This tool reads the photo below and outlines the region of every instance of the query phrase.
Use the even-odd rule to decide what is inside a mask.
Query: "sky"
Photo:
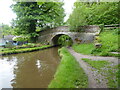
[[[13,17],[14,19],[16,16],[15,12],[14,14],[10,7],[12,5],[13,1],[11,0],[7,0],[7,3],[6,0],[0,0],[0,23],[2,23],[10,25],[10,23]]]
[[[63,7],[65,10],[66,17],[64,19],[65,22],[69,17],[69,16],[72,12],[73,9],[72,9],[75,1],[77,0],[64,0],[64,6]]]
[[[2,23],[6,24],[11,25],[10,22],[13,21],[11,20],[16,18],[16,14],[11,10],[10,6],[15,3],[11,0],[0,0],[0,23]],[[65,10],[66,18],[65,16],[64,21],[66,21],[69,17],[69,16],[72,11],[73,5],[76,0],[63,0],[65,3],[63,7]]]

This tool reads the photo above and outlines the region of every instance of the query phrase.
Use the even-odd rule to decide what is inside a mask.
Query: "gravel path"
[[[107,57],[95,56],[85,55],[75,52],[72,48],[68,48],[69,52],[74,56],[79,63],[80,65],[83,69],[87,75],[88,76],[89,88],[107,88],[107,81],[104,76],[103,76],[95,70],[96,69],[92,67],[81,59],[84,58],[88,58],[92,60],[103,60],[101,61],[105,60],[109,62],[112,62],[111,66],[112,64],[113,66],[118,64],[118,59],[114,57]]]

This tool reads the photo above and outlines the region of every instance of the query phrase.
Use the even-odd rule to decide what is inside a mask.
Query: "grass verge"
[[[58,50],[60,57],[61,55],[61,61],[59,66],[54,76],[54,78],[49,85],[48,88],[87,88],[88,86],[88,78],[81,67],[80,66],[79,64],[75,59],[68,51],[66,48],[61,48],[60,50],[59,48],[59,52]]]
[[[103,56],[111,56],[120,57],[120,54],[114,54],[110,52],[119,52],[119,48],[120,48],[118,44],[119,40],[118,42],[118,38],[120,35],[116,34],[116,31],[118,30],[111,30],[113,31],[109,30],[108,31],[104,31],[100,33],[100,36],[98,42],[102,44],[102,47],[100,48],[95,48],[94,44],[93,43],[87,44],[77,44],[73,45],[73,48],[76,52],[84,54],[89,54]]]
[[[107,72],[106,71],[106,70],[101,71],[104,72],[106,72],[108,74],[106,75],[106,79],[108,79],[108,87],[111,88],[116,88],[120,87],[120,70],[119,72],[120,68],[120,64],[117,65],[113,67],[110,67],[110,69],[108,69]]]
[[[6,55],[13,54],[22,53],[35,51],[47,48],[52,47],[49,45],[45,45],[43,46],[30,48],[26,48],[16,49],[12,49],[8,50],[10,49],[4,51],[0,51],[0,55]]]
[[[109,64],[110,64],[110,63],[106,61],[101,61],[103,60],[99,61],[94,61],[90,59],[86,58],[82,58],[82,60],[86,62],[92,66],[93,67],[97,69],[100,69]]]
[[[106,77],[104,78],[108,80],[107,81],[108,88],[118,88],[119,85],[120,87],[120,78],[119,80],[120,74],[118,73],[120,73],[119,69],[120,71],[120,64],[113,66],[108,62],[106,61],[93,61],[90,59],[86,58],[82,58],[82,60],[86,62],[98,71],[96,72],[100,72],[98,73],[100,74]]]
[[[72,46],[75,51],[79,53],[86,54],[91,54],[91,53],[94,48],[94,44],[90,43],[88,44],[75,44]]]

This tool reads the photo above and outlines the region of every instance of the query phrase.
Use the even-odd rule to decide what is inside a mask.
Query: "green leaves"
[[[46,2],[41,2],[41,0],[38,0],[37,3],[39,5],[41,5],[45,3]],[[39,1],[40,1],[40,2],[39,3]]]
[[[63,22],[64,16],[65,16],[63,6],[62,8],[63,4],[61,1],[61,3],[57,2],[39,2],[40,1],[38,0],[38,2],[17,2],[17,3],[11,6],[12,10],[16,13],[17,17],[16,20],[13,20],[13,27],[17,29],[14,29],[17,35],[22,35],[20,34],[28,35],[29,33],[30,38],[36,40],[39,35],[39,31],[43,30],[47,27],[53,28],[52,27],[60,26]],[[39,28],[40,30],[37,29]]]
[[[94,2],[91,5],[91,3],[75,2],[74,6],[75,6],[73,11],[69,18],[68,22],[71,28],[71,30],[75,30],[77,27],[85,25],[96,25],[103,24],[107,25],[112,24],[117,24],[119,23],[118,14],[119,16],[118,11],[118,6],[119,2],[100,2],[99,4]]]
[[[72,40],[69,36],[65,35],[61,35],[63,36],[60,36],[58,40],[58,44],[65,46],[69,46],[72,45],[73,41]]]
[[[87,11],[88,11],[85,5],[81,3],[76,2],[75,5],[75,7],[72,14],[70,16],[68,22],[70,24],[71,30],[73,30],[79,26],[83,26],[83,25],[87,24],[86,19],[87,15]]]
[[[1,24],[0,26],[3,28],[0,29],[0,33],[2,33],[2,35],[10,35],[14,33],[12,27],[6,24]],[[1,37],[1,36],[0,35],[0,37]]]
[[[19,36],[21,37],[17,37],[13,40],[16,41],[28,41],[29,38],[24,36]]]

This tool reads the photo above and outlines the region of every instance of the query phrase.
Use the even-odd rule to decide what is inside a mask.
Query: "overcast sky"
[[[15,18],[16,18],[16,14],[14,13],[13,12],[10,7],[14,2],[11,0],[0,0],[0,23],[2,23],[10,25],[11,20]],[[64,0],[65,4],[63,7],[64,7],[66,15],[65,20],[66,21],[68,19],[69,15],[72,11],[72,9],[73,5],[76,0]]]
[[[13,13],[10,7],[11,4],[13,3],[12,0],[0,0],[0,23],[9,24],[10,26],[10,20],[11,22],[12,18],[15,18],[16,17],[15,13]]]

